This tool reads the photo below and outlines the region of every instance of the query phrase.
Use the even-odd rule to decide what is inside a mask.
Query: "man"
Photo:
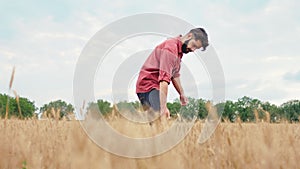
[[[167,117],[170,117],[170,113],[166,105],[167,101],[168,87],[171,81],[180,97],[180,101],[183,106],[187,104],[188,100],[181,85],[180,78],[180,68],[181,60],[183,55],[201,48],[203,52],[208,45],[208,37],[206,31],[202,28],[196,28],[191,30],[185,35],[174,38],[168,39],[156,47],[147,59],[140,70],[138,79],[136,85],[136,92],[138,97],[140,101],[143,106],[144,110],[151,109],[155,111],[160,111],[160,114]]]

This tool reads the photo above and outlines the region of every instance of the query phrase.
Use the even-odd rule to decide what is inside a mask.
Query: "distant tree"
[[[233,101],[228,100],[225,102],[224,109],[222,115],[222,119],[225,120],[223,119],[227,119],[231,122],[235,122],[235,121],[237,117],[236,113],[237,111],[236,105],[235,105]]]
[[[116,104],[116,109],[117,107],[118,111],[123,112],[127,112],[136,113],[136,111],[139,107],[139,104],[136,102],[129,102],[125,101],[121,101],[117,103]]]
[[[54,118],[61,119],[62,117],[74,114],[74,108],[71,104],[67,104],[65,101],[59,100],[55,100],[57,101],[51,101],[50,103],[46,104],[43,105],[40,109],[40,113],[43,113],[43,115],[50,118]]]
[[[130,102],[130,103],[133,107],[134,109],[139,110],[137,109],[142,109],[141,105],[139,101],[134,101],[136,102]]]
[[[185,118],[186,119],[190,120],[196,117],[198,118],[202,118],[206,117],[208,113],[207,112],[206,107],[205,109],[205,104],[204,100],[201,99],[197,99],[189,97],[188,100],[188,104],[185,106],[181,106],[180,113],[181,117]]]
[[[168,102],[167,105],[168,110],[169,109],[171,117],[172,116],[176,116],[180,111],[181,105],[178,99],[173,102]]]
[[[8,102],[8,116],[9,118],[13,116],[19,118],[23,118],[30,117],[34,116],[34,113],[37,109],[33,101],[31,101],[28,99],[23,97],[19,97],[18,101],[19,103],[20,109],[18,108],[18,104],[16,100],[16,98],[8,96],[9,95],[4,94],[0,94],[0,114],[3,119],[5,116],[6,110],[6,106]]]
[[[100,111],[100,112],[104,115],[111,112],[112,110],[111,103],[107,101],[105,101],[101,99],[99,99],[98,101],[97,99],[97,104]]]
[[[262,109],[270,113],[270,122],[277,122],[281,119],[283,118],[283,114],[281,109],[277,106],[274,104],[272,104],[268,102],[264,102],[263,104],[262,102],[262,106],[261,104]]]
[[[7,102],[9,105],[8,109],[11,111],[8,111],[13,113],[9,113],[9,116],[15,112],[15,106],[12,104],[13,102],[9,100],[12,100],[12,98],[5,94],[0,94],[0,109],[1,117],[3,118],[5,117],[6,109]]]
[[[111,103],[107,101],[100,99],[98,99],[96,103],[94,102],[90,102],[88,105],[87,110],[92,113],[101,113],[102,115],[106,115],[112,111]]]
[[[22,116],[26,118],[27,117],[31,117],[35,115],[34,111],[35,112],[38,108],[34,105],[34,102],[29,100],[29,99],[21,97],[19,99],[20,109]]]
[[[202,99],[197,99],[189,97],[188,100],[188,105],[182,107],[179,99],[175,99],[174,101],[170,103],[169,101],[167,104],[167,106],[170,112],[171,116],[175,116],[176,114],[180,114],[180,116],[187,119],[191,119],[194,117],[196,117],[202,119],[206,118],[208,114],[207,110],[205,106],[206,105],[206,101]]]
[[[198,110],[198,118],[203,119],[205,119],[206,118],[208,114],[208,110],[206,109],[206,105],[207,101],[203,99],[199,99],[197,100]]]
[[[261,104],[262,104],[260,100],[256,99],[253,99],[249,97],[245,96],[241,98],[235,103],[235,106],[242,121],[247,122],[251,122],[255,120],[254,110],[259,108]],[[264,115],[262,114],[264,113],[260,112],[260,116]]]
[[[291,122],[298,122],[300,119],[299,120],[300,112],[300,101],[298,100],[292,100],[290,101],[289,101],[285,103],[283,103],[280,107],[283,113],[283,116],[288,120]]]

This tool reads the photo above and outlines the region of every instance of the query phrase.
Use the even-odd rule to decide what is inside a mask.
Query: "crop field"
[[[0,120],[0,169],[18,168],[27,169],[35,168],[37,169],[48,168],[52,169],[57,168],[65,169],[70,168],[94,169],[99,168],[107,169],[111,168],[116,169],[120,168],[141,169],[164,169],[166,168],[177,169],[204,168],[202,169],[217,168],[232,168],[241,169],[245,168],[260,169],[271,169],[300,168],[300,125],[288,123],[220,123],[209,140],[202,144],[197,143],[199,135],[203,126],[203,122],[197,121],[187,136],[177,145],[169,151],[157,156],[142,159],[121,157],[110,153],[97,146],[86,134],[78,121],[40,120],[23,120],[12,119],[8,120]],[[151,125],[130,123],[120,117],[115,117],[108,120],[112,127],[131,137],[142,137],[150,136],[154,133],[159,133],[163,131],[159,124]],[[173,122],[169,120],[169,125]]]

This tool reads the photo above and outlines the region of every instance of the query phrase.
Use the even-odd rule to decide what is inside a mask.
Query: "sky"
[[[250,1],[242,0],[214,0],[210,1],[200,0],[174,1],[169,0],[155,1],[140,1],[136,0],[120,1],[105,0],[99,1],[94,0],[90,1],[83,0],[45,1],[32,0],[20,1],[15,0],[7,1],[1,0],[0,5],[0,93],[7,93],[13,96],[8,87],[13,66],[16,68],[13,88],[21,97],[25,97],[35,102],[38,107],[57,99],[61,99],[73,104],[73,82],[75,67],[82,50],[92,37],[105,26],[121,18],[142,13],[159,13],[174,16],[184,20],[196,26],[204,27],[208,32],[210,43],[216,50],[224,72],[226,96],[225,100],[236,100],[244,96],[248,96],[279,105],[289,100],[300,99],[300,54],[299,50],[300,30],[300,2],[296,0],[254,0]],[[120,53],[129,55],[132,49],[152,49],[167,37],[145,35],[126,40],[123,44],[113,49],[108,55],[118,58]],[[183,63],[188,67],[200,69],[191,70],[192,74],[196,73],[199,97],[207,99],[211,99],[211,84],[203,66],[199,63],[194,63],[195,55],[190,54],[183,57]],[[122,58],[118,63],[107,60],[106,66],[99,67],[95,80],[95,97],[109,100],[111,96],[110,86],[101,84],[111,80],[109,72],[101,71],[121,64]],[[129,85],[130,99],[137,99],[134,94],[134,76]],[[170,101],[178,96],[174,92],[174,88],[170,87]],[[183,87],[187,88],[188,84],[183,81]]]

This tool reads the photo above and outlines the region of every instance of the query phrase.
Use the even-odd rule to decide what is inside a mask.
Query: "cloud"
[[[264,62],[270,63],[274,62],[272,63],[277,62],[292,61],[296,59],[295,57],[287,56],[288,57],[282,56],[268,56],[270,57],[266,57],[261,60]]]
[[[51,16],[40,16],[40,18],[30,17],[26,20],[11,21],[15,26],[15,30],[17,35],[9,39],[4,39],[0,40],[1,45],[0,50],[0,55],[1,59],[0,68],[1,75],[0,80],[0,93],[8,92],[6,87],[9,81],[12,67],[16,66],[16,73],[13,88],[23,97],[27,97],[35,101],[38,107],[54,99],[62,99],[72,103],[72,83],[76,60],[85,44],[88,40],[99,27],[101,27],[101,21],[96,21],[94,16],[87,14],[78,15],[78,17],[71,19],[67,19],[64,23],[58,22]]]
[[[288,80],[286,81],[296,82],[300,82],[300,71],[296,71],[298,72],[288,72],[283,75],[283,79]]]
[[[6,92],[12,67],[16,65],[16,75],[14,87],[20,95],[25,95],[34,100],[40,105],[52,99],[60,97],[68,102],[72,102],[72,78],[78,56],[86,43],[96,32],[104,26],[122,17],[144,12],[156,12],[168,14],[184,19],[197,26],[204,26],[208,31],[211,42],[217,51],[223,67],[226,81],[226,97],[233,99],[246,95],[256,96],[278,102],[288,99],[300,97],[294,94],[299,80],[299,72],[294,72],[299,68],[300,55],[298,51],[298,43],[300,39],[300,25],[299,21],[300,13],[297,8],[300,4],[297,0],[280,1],[276,0],[262,1],[258,0],[250,1],[239,1],[235,0],[223,1],[192,1],[189,10],[181,11],[186,4],[185,0],[174,4],[171,0],[162,1],[160,6],[154,2],[132,1],[111,3],[110,1],[91,1],[87,2],[82,0],[41,2],[34,0],[30,0],[25,2],[19,1],[8,2],[0,1],[0,55],[1,59],[0,66],[0,92]],[[145,36],[138,39],[138,43],[126,42],[120,45],[117,52],[110,53],[112,58],[122,57],[117,61],[121,61],[136,48],[140,49],[153,48],[160,42]],[[183,60],[191,69],[192,73],[195,74],[200,96],[211,97],[209,78],[195,61],[188,56]],[[96,95],[101,96],[101,91],[109,91],[109,84],[101,88],[96,88]],[[109,68],[115,68],[117,63],[113,60],[105,64]],[[104,83],[110,78],[110,74],[99,77]],[[107,92],[103,92],[102,96],[109,98]],[[193,67],[198,67],[197,71],[193,71]]]

